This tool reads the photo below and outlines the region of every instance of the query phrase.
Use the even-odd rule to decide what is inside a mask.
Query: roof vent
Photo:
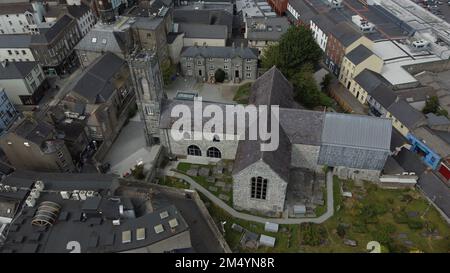
[[[49,201],[45,201],[40,204],[34,217],[31,223],[35,226],[44,226],[53,225],[59,214],[61,207],[59,204]]]
[[[127,231],[123,231],[122,234],[122,243],[131,243],[131,231],[129,230],[125,230]]]
[[[144,240],[145,238],[145,228],[138,228],[136,231],[136,239],[137,241]]]
[[[164,228],[162,224],[161,224],[154,226],[154,229],[157,235],[158,234],[164,232]]]
[[[163,219],[167,218],[169,215],[167,211],[164,211],[160,213],[160,218]]]
[[[170,228],[173,229],[177,227],[178,226],[178,222],[176,218],[174,218],[170,220],[169,223]]]

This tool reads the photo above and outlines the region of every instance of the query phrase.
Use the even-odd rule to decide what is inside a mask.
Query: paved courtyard
[[[109,163],[111,166],[110,172],[118,175],[122,175],[127,172],[139,162],[143,162],[144,164],[148,164],[154,160],[151,157],[151,151],[150,147],[147,147],[144,134],[143,124],[140,119],[139,115],[138,113],[135,117],[131,118],[127,125],[123,127],[119,135],[116,139],[108,153],[103,161]]]
[[[239,85],[225,83],[221,84],[199,83],[194,79],[190,78],[178,77],[175,81],[165,88],[165,92],[170,99],[174,98],[178,92],[185,92],[196,93],[203,98],[204,101],[211,101],[225,103],[234,103],[233,98],[235,93],[239,86]]]

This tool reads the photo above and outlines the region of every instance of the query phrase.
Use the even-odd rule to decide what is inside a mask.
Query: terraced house
[[[203,81],[209,81],[214,78],[214,74],[217,69],[221,69],[225,71],[226,79],[235,82],[239,82],[243,80],[255,80],[257,77],[257,72],[258,54],[256,49],[244,47],[206,47],[193,46],[184,48],[181,54],[181,70],[183,75],[196,78]]]
[[[74,51],[74,47],[81,40],[81,35],[77,25],[77,21],[72,17],[68,15],[64,15],[55,22],[52,22],[40,27],[40,34],[32,36],[30,46],[33,54],[39,63],[43,66],[44,70],[47,74],[65,75],[72,68],[78,64],[78,60]]]

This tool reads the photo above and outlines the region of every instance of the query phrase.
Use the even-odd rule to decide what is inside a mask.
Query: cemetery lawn
[[[162,178],[161,178],[158,184],[170,187],[173,187],[183,189],[189,189],[190,187],[190,186],[187,182],[181,181],[177,178],[166,176]]]
[[[334,177],[333,189],[334,193],[335,215],[322,224],[280,225],[278,233],[265,232],[263,224],[255,223],[233,218],[224,211],[210,202],[206,197],[202,197],[211,215],[222,231],[220,221],[226,221],[224,236],[233,252],[367,252],[366,246],[369,241],[377,241],[381,243],[383,252],[450,252],[450,227],[441,217],[434,207],[430,205],[416,189],[382,189],[371,183],[367,182],[356,183],[352,181],[344,181]],[[233,223],[238,224],[252,232],[276,237],[275,248],[263,247],[256,249],[245,249],[240,245],[241,233],[230,228]],[[353,193],[353,198],[342,197],[340,191],[341,184],[345,190]],[[343,243],[344,239],[352,240],[357,242],[357,246],[348,246]]]
[[[207,190],[219,198],[230,206],[232,206],[232,180],[231,173],[228,172],[226,168],[223,174],[217,176],[221,178],[217,178],[215,183],[208,182],[207,177],[201,176],[192,176],[187,174],[188,170],[196,166],[202,168],[202,167],[209,168],[212,175],[214,165],[204,165],[181,162],[177,165],[177,170],[190,177]],[[224,188],[220,186],[216,186],[218,182],[224,182],[225,185],[229,185],[230,189],[229,191],[224,190]],[[232,164],[230,161],[225,164]],[[227,199],[229,200],[224,200]]]

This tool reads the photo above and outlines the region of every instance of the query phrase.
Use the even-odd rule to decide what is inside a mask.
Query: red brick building
[[[276,13],[280,16],[284,15],[287,9],[288,0],[267,0],[268,4],[273,8]]]

